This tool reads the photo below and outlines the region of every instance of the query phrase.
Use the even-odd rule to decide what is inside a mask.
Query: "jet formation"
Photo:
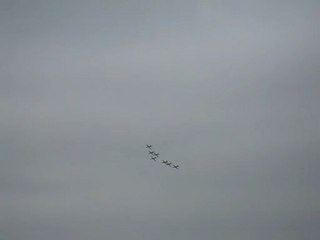
[[[150,145],[146,144],[146,148],[147,148],[150,159],[151,160],[152,160],[156,162],[160,155],[160,153],[156,153],[152,148],[152,145]],[[179,165],[178,164],[176,165],[171,162],[170,162],[166,160],[162,160],[162,164],[166,165],[167,166],[171,167],[175,169],[179,169]]]

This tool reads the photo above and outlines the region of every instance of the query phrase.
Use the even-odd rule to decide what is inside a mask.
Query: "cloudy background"
[[[320,28],[319,1],[271,0],[259,1],[117,0],[28,0],[0,0],[0,240],[88,240],[159,239],[186,240],[202,239],[313,240],[320,239],[320,110]],[[180,164],[178,171],[148,159],[145,147],[146,142],[152,144],[165,160]]]

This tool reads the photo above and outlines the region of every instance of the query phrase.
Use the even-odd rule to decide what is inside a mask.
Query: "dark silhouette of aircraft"
[[[159,157],[160,153],[156,153],[155,151],[152,151],[152,145],[150,145],[146,144],[146,148],[148,149],[148,153],[150,154],[150,160],[152,160],[156,162],[156,159]],[[166,166],[171,166],[172,168],[179,169],[179,165],[178,164],[176,165],[171,162],[170,162],[166,160],[162,160],[162,163],[168,165]]]

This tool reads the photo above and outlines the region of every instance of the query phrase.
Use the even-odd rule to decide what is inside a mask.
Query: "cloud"
[[[205,239],[209,238],[236,239],[317,239],[319,232],[317,228],[319,193],[319,118],[318,103],[319,81],[318,10],[320,5],[311,1],[254,2],[164,1],[153,3],[146,1],[96,1],[28,1],[2,1],[0,27],[5,34],[0,43],[3,53],[1,57],[0,103],[1,113],[0,126],[2,130],[0,149],[1,153],[0,184],[1,231],[7,239],[126,239]],[[147,160],[145,143],[152,143],[162,158],[181,165],[178,171]]]

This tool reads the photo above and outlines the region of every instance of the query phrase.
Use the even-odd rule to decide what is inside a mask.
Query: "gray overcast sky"
[[[320,2],[316,0],[207,1],[169,0],[154,1],[144,0],[55,0],[0,0],[0,186],[0,240],[101,240],[109,239],[192,240],[196,239],[247,240],[320,240],[320,107]],[[151,143],[164,159],[180,164],[181,168],[177,171],[147,158],[145,143]]]

